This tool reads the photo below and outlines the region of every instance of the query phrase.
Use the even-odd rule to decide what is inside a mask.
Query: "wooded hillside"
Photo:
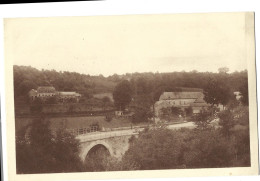
[[[215,85],[223,87],[223,90],[231,92],[242,90],[247,90],[247,71],[228,73],[220,69],[219,73],[203,72],[192,71],[190,72],[153,73],[138,73],[119,75],[115,74],[106,78],[100,74],[99,76],[94,76],[72,72],[62,71],[64,72],[58,72],[54,70],[39,70],[29,66],[20,66],[14,65],[14,92],[15,98],[27,96],[28,91],[33,88],[35,89],[39,86],[52,86],[59,91],[76,91],[83,95],[86,98],[90,98],[97,93],[112,93],[116,85],[123,80],[129,80],[133,94],[136,95],[148,94],[153,96],[156,101],[163,91],[178,91],[179,87],[200,88],[204,90],[209,90],[209,86],[214,89]],[[216,81],[217,84],[213,85]]]

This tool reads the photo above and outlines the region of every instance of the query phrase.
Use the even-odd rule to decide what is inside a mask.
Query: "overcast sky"
[[[217,72],[218,68],[224,66],[229,67],[230,71],[247,69],[246,58],[245,13],[213,13],[211,14],[189,14],[167,15],[141,15],[79,17],[47,18],[27,18],[7,19],[5,22],[5,47],[9,55],[15,65],[28,65],[40,69],[54,69],[58,71],[73,71],[86,74],[95,75],[102,74],[105,76],[111,75],[115,73],[120,74],[136,72],[156,72],[189,71],[193,70]]]

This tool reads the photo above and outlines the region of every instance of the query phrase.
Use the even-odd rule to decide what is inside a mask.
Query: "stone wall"
[[[84,161],[90,149],[97,145],[101,144],[107,148],[111,156],[121,159],[126,151],[128,150],[129,146],[129,140],[132,136],[133,135],[129,135],[127,136],[121,136],[108,138],[99,140],[95,140],[81,143],[80,152],[80,158]]]

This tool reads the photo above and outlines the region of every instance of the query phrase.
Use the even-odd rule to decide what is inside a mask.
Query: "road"
[[[183,123],[170,125],[168,125],[169,130],[170,129],[174,129],[175,131],[175,129],[186,128],[194,128],[197,126],[193,123],[195,122],[187,122]]]

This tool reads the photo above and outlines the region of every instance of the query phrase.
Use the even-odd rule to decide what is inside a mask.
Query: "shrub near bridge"
[[[222,130],[219,128],[195,129],[191,130],[189,129],[171,130],[163,127],[151,130],[147,130],[140,134],[138,138],[133,138],[130,143],[129,150],[124,154],[123,160],[133,165],[137,165],[137,170],[169,169],[190,168],[216,168],[238,166],[250,166],[250,151],[248,134],[242,134],[242,132],[236,132],[239,134],[233,134],[228,137],[222,134]],[[241,144],[241,140],[244,142]]]
[[[57,131],[56,134],[52,134],[51,130],[49,128],[49,122],[43,119],[34,119],[30,127],[25,135],[25,131],[19,135],[16,135],[16,168],[17,174],[47,173],[75,172],[82,171],[82,165],[81,161],[79,157],[79,143],[74,136],[65,131],[62,128]]]

